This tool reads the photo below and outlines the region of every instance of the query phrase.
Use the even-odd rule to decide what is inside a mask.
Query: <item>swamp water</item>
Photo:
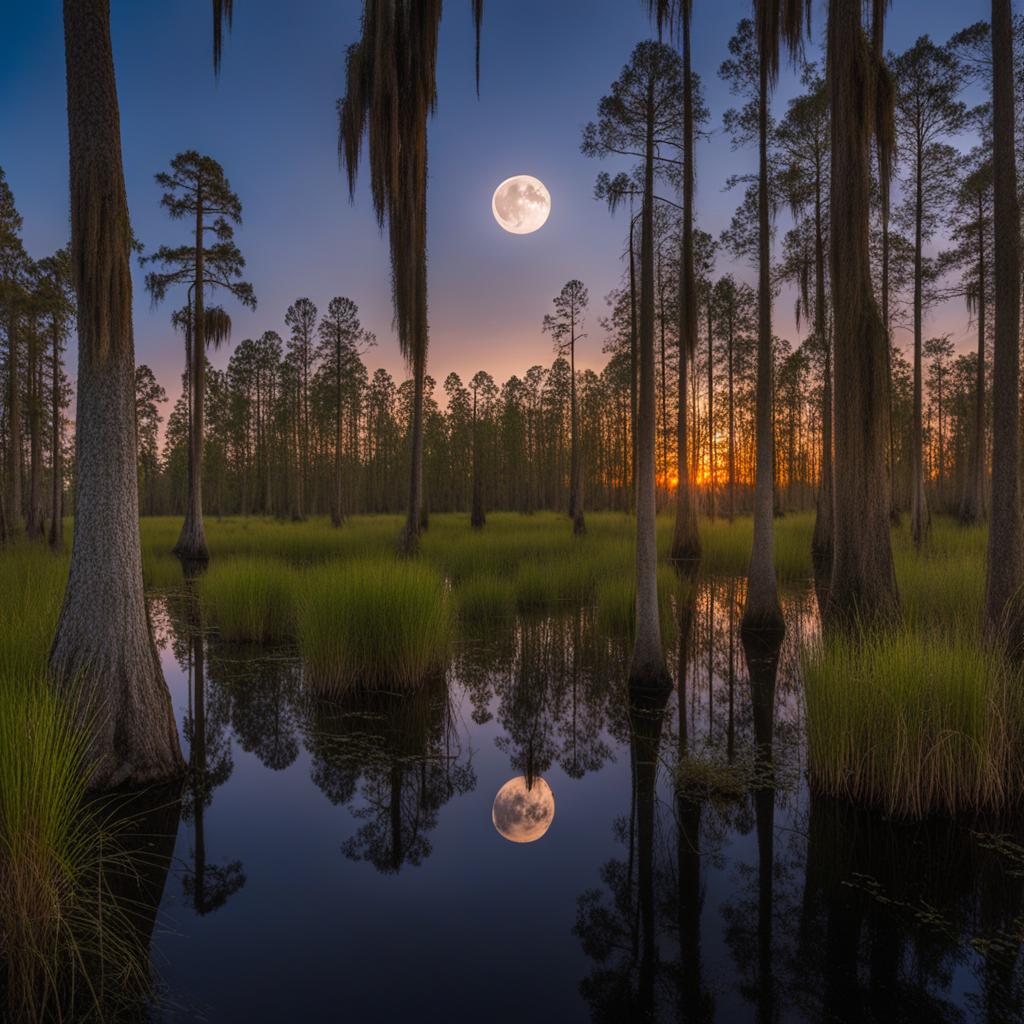
[[[749,665],[737,635],[743,582],[725,579],[700,586],[689,629],[676,629],[669,660],[677,686],[671,697],[630,702],[624,685],[630,642],[599,633],[592,610],[518,619],[484,631],[463,628],[447,674],[412,693],[310,693],[296,651],[224,643],[184,594],[154,598],[151,609],[190,770],[165,877],[150,948],[159,998],[153,1016],[164,1021],[743,1021],[1013,1021],[1022,1019],[1024,980],[1019,944],[1024,914],[1024,867],[1020,847],[977,826],[940,820],[903,825],[807,792],[798,650],[818,628],[811,588],[787,589],[787,637],[777,657],[756,652]],[[510,798],[493,805],[503,785],[521,777]]]

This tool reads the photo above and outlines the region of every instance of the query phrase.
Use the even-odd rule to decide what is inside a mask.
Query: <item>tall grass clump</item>
[[[753,524],[750,516],[742,516],[730,523],[726,520],[700,521],[701,571],[710,574],[743,576],[748,572],[753,542]],[[813,513],[801,512],[776,519],[774,525],[774,560],[778,579],[790,581],[812,578],[813,574],[811,547],[814,519]]]
[[[619,574],[607,578],[599,585],[596,593],[597,627],[604,634],[631,638],[634,634],[635,620],[636,583],[634,575]],[[678,602],[689,598],[691,582],[680,577],[672,566],[660,565],[657,573],[661,635],[664,644],[669,647],[674,641],[677,624]]]
[[[0,553],[0,681],[17,681],[41,676],[45,669],[63,598],[68,570],[67,554],[55,554],[41,544],[21,542]]]
[[[426,564],[392,558],[376,558],[329,564],[308,570],[303,576],[296,607],[298,640],[311,683],[322,686],[379,685],[414,685],[445,666],[449,652],[453,622],[449,596],[442,575]]]
[[[961,628],[942,632],[917,630],[905,624],[886,632],[824,635],[803,656],[807,719],[808,757],[812,782],[825,792],[858,802],[879,805],[891,813],[917,817],[937,810],[951,813],[1006,809],[1019,798],[1024,777],[1020,672]]]
[[[282,561],[274,558],[238,557],[214,562],[201,580],[201,598],[211,620],[226,641],[266,642],[295,636],[295,594],[298,587],[299,573]]]
[[[516,612],[516,591],[511,581],[489,575],[478,575],[466,579],[458,586],[456,593],[459,615],[464,622],[482,626],[509,625]]]
[[[104,844],[107,838],[106,826],[83,806],[88,778],[86,730],[75,721],[69,704],[52,691],[42,674],[17,683],[8,678],[0,691],[0,744],[5,753],[0,760],[0,925],[9,1020],[80,1019],[84,1009],[99,1010],[105,976],[113,988],[127,990],[145,977],[145,966],[127,939],[124,912],[104,897]]]

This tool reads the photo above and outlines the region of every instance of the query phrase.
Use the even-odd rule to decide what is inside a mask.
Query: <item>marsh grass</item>
[[[0,743],[6,755],[0,759],[0,934],[5,962],[9,1020],[101,1018],[110,990],[123,996],[141,989],[147,981],[146,960],[129,940],[124,910],[109,899],[104,877],[117,858],[112,842],[118,827],[109,807],[103,815],[85,809],[87,731],[74,720],[69,704],[54,693],[42,676],[16,683],[8,678],[0,693]]]
[[[700,520],[700,534],[702,553],[700,565],[704,574],[745,576],[748,572],[753,540],[753,522],[750,516],[736,518],[731,524],[726,520]],[[774,520],[775,566],[779,581],[794,581],[812,578],[811,542],[815,515],[809,511],[788,515]]]
[[[69,565],[67,554],[55,554],[43,545],[22,541],[0,553],[0,684],[16,685],[26,678],[39,678],[45,669],[62,603]]]
[[[392,557],[358,560],[316,567],[304,574],[296,605],[298,641],[312,684],[321,687],[414,685],[445,667],[450,647],[453,620],[450,600],[443,577],[428,565]]]
[[[500,625],[510,625],[516,613],[516,594],[514,586],[509,580],[486,575],[468,577],[462,581],[456,592],[459,615],[462,621],[488,627]]]
[[[213,563],[200,580],[201,601],[223,639],[234,642],[269,642],[294,636],[296,628],[295,615],[296,594],[299,587],[299,574],[286,563],[276,558],[241,556]]]
[[[618,573],[607,577],[597,587],[596,596],[597,626],[602,633],[629,638],[634,636],[636,591],[635,578],[631,573]],[[680,577],[671,566],[661,564],[658,568],[658,584],[662,642],[667,648],[673,644],[676,636],[679,602],[691,598],[693,583]]]
[[[806,700],[808,756],[812,782],[824,792],[860,803],[878,805],[891,813],[918,817],[933,812],[1003,811],[1019,800],[1024,774],[1021,746],[1023,718],[1020,671],[970,635],[966,626],[945,630],[925,630],[902,624],[888,632],[824,635],[802,657]]]

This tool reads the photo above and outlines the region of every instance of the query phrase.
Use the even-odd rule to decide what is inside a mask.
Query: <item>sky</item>
[[[620,282],[628,212],[612,216],[592,196],[596,174],[629,166],[586,158],[579,151],[581,131],[638,42],[654,35],[642,0],[487,0],[483,16],[480,97],[475,92],[473,32],[469,0],[447,0],[439,43],[438,110],[429,127],[428,243],[431,341],[428,371],[439,383],[453,370],[466,380],[483,367],[499,381],[552,358],[551,338],[541,332],[541,321],[565,280],[583,279],[591,295],[586,338],[577,350],[580,367],[601,368],[603,298]],[[243,222],[235,234],[259,303],[254,313],[225,298],[234,323],[233,343],[273,328],[285,338],[284,313],[294,298],[307,295],[323,311],[332,295],[350,296],[379,342],[365,362],[406,376],[392,325],[388,250],[369,203],[365,158],[353,204],[338,163],[336,102],[343,92],[345,50],[359,35],[359,0],[237,0],[219,79],[212,74],[210,0],[111,0],[111,13],[128,200],[134,231],[147,250],[187,241],[188,227],[163,213],[154,176],[181,150],[196,149],[219,160],[243,205]],[[69,235],[66,112],[60,0],[9,4],[0,38],[0,161],[25,222],[23,236],[30,255],[37,259],[65,244]],[[729,175],[756,170],[756,151],[732,149],[721,128],[723,112],[736,102],[716,73],[738,20],[751,14],[749,1],[695,3],[693,51],[711,113],[711,137],[697,151],[697,224],[717,237],[742,197],[723,188]],[[173,401],[179,390],[184,348],[168,324],[171,311],[185,302],[182,293],[153,308],[135,267],[134,317],[137,361],[151,366]],[[924,32],[943,42],[955,31],[988,15],[987,0],[895,0],[887,25],[886,47],[902,51]],[[505,178],[522,172],[542,179],[552,195],[548,224],[532,235],[509,235],[496,224],[490,209],[491,192]],[[974,343],[967,312],[957,300],[930,313],[924,337],[949,332],[960,350]],[[790,296],[784,291],[775,307],[774,332],[797,341]],[[794,72],[784,68],[772,104],[777,114],[799,89]],[[819,56],[825,21],[825,0],[813,0],[811,59]],[[717,270],[754,280],[751,269],[720,256]],[[230,347],[210,354],[214,365],[226,366]]]

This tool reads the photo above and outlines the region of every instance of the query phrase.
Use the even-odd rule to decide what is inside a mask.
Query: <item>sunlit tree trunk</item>
[[[64,16],[70,168],[71,258],[78,308],[77,466],[74,534],[68,583],[49,662],[54,675],[78,703],[82,721],[90,724],[90,785],[103,788],[125,783],[144,784],[180,774],[184,766],[168,692],[152,638],[143,591],[139,534],[136,454],[134,345],[131,318],[130,231],[121,159],[119,115],[109,28],[109,0],[64,0]]]

